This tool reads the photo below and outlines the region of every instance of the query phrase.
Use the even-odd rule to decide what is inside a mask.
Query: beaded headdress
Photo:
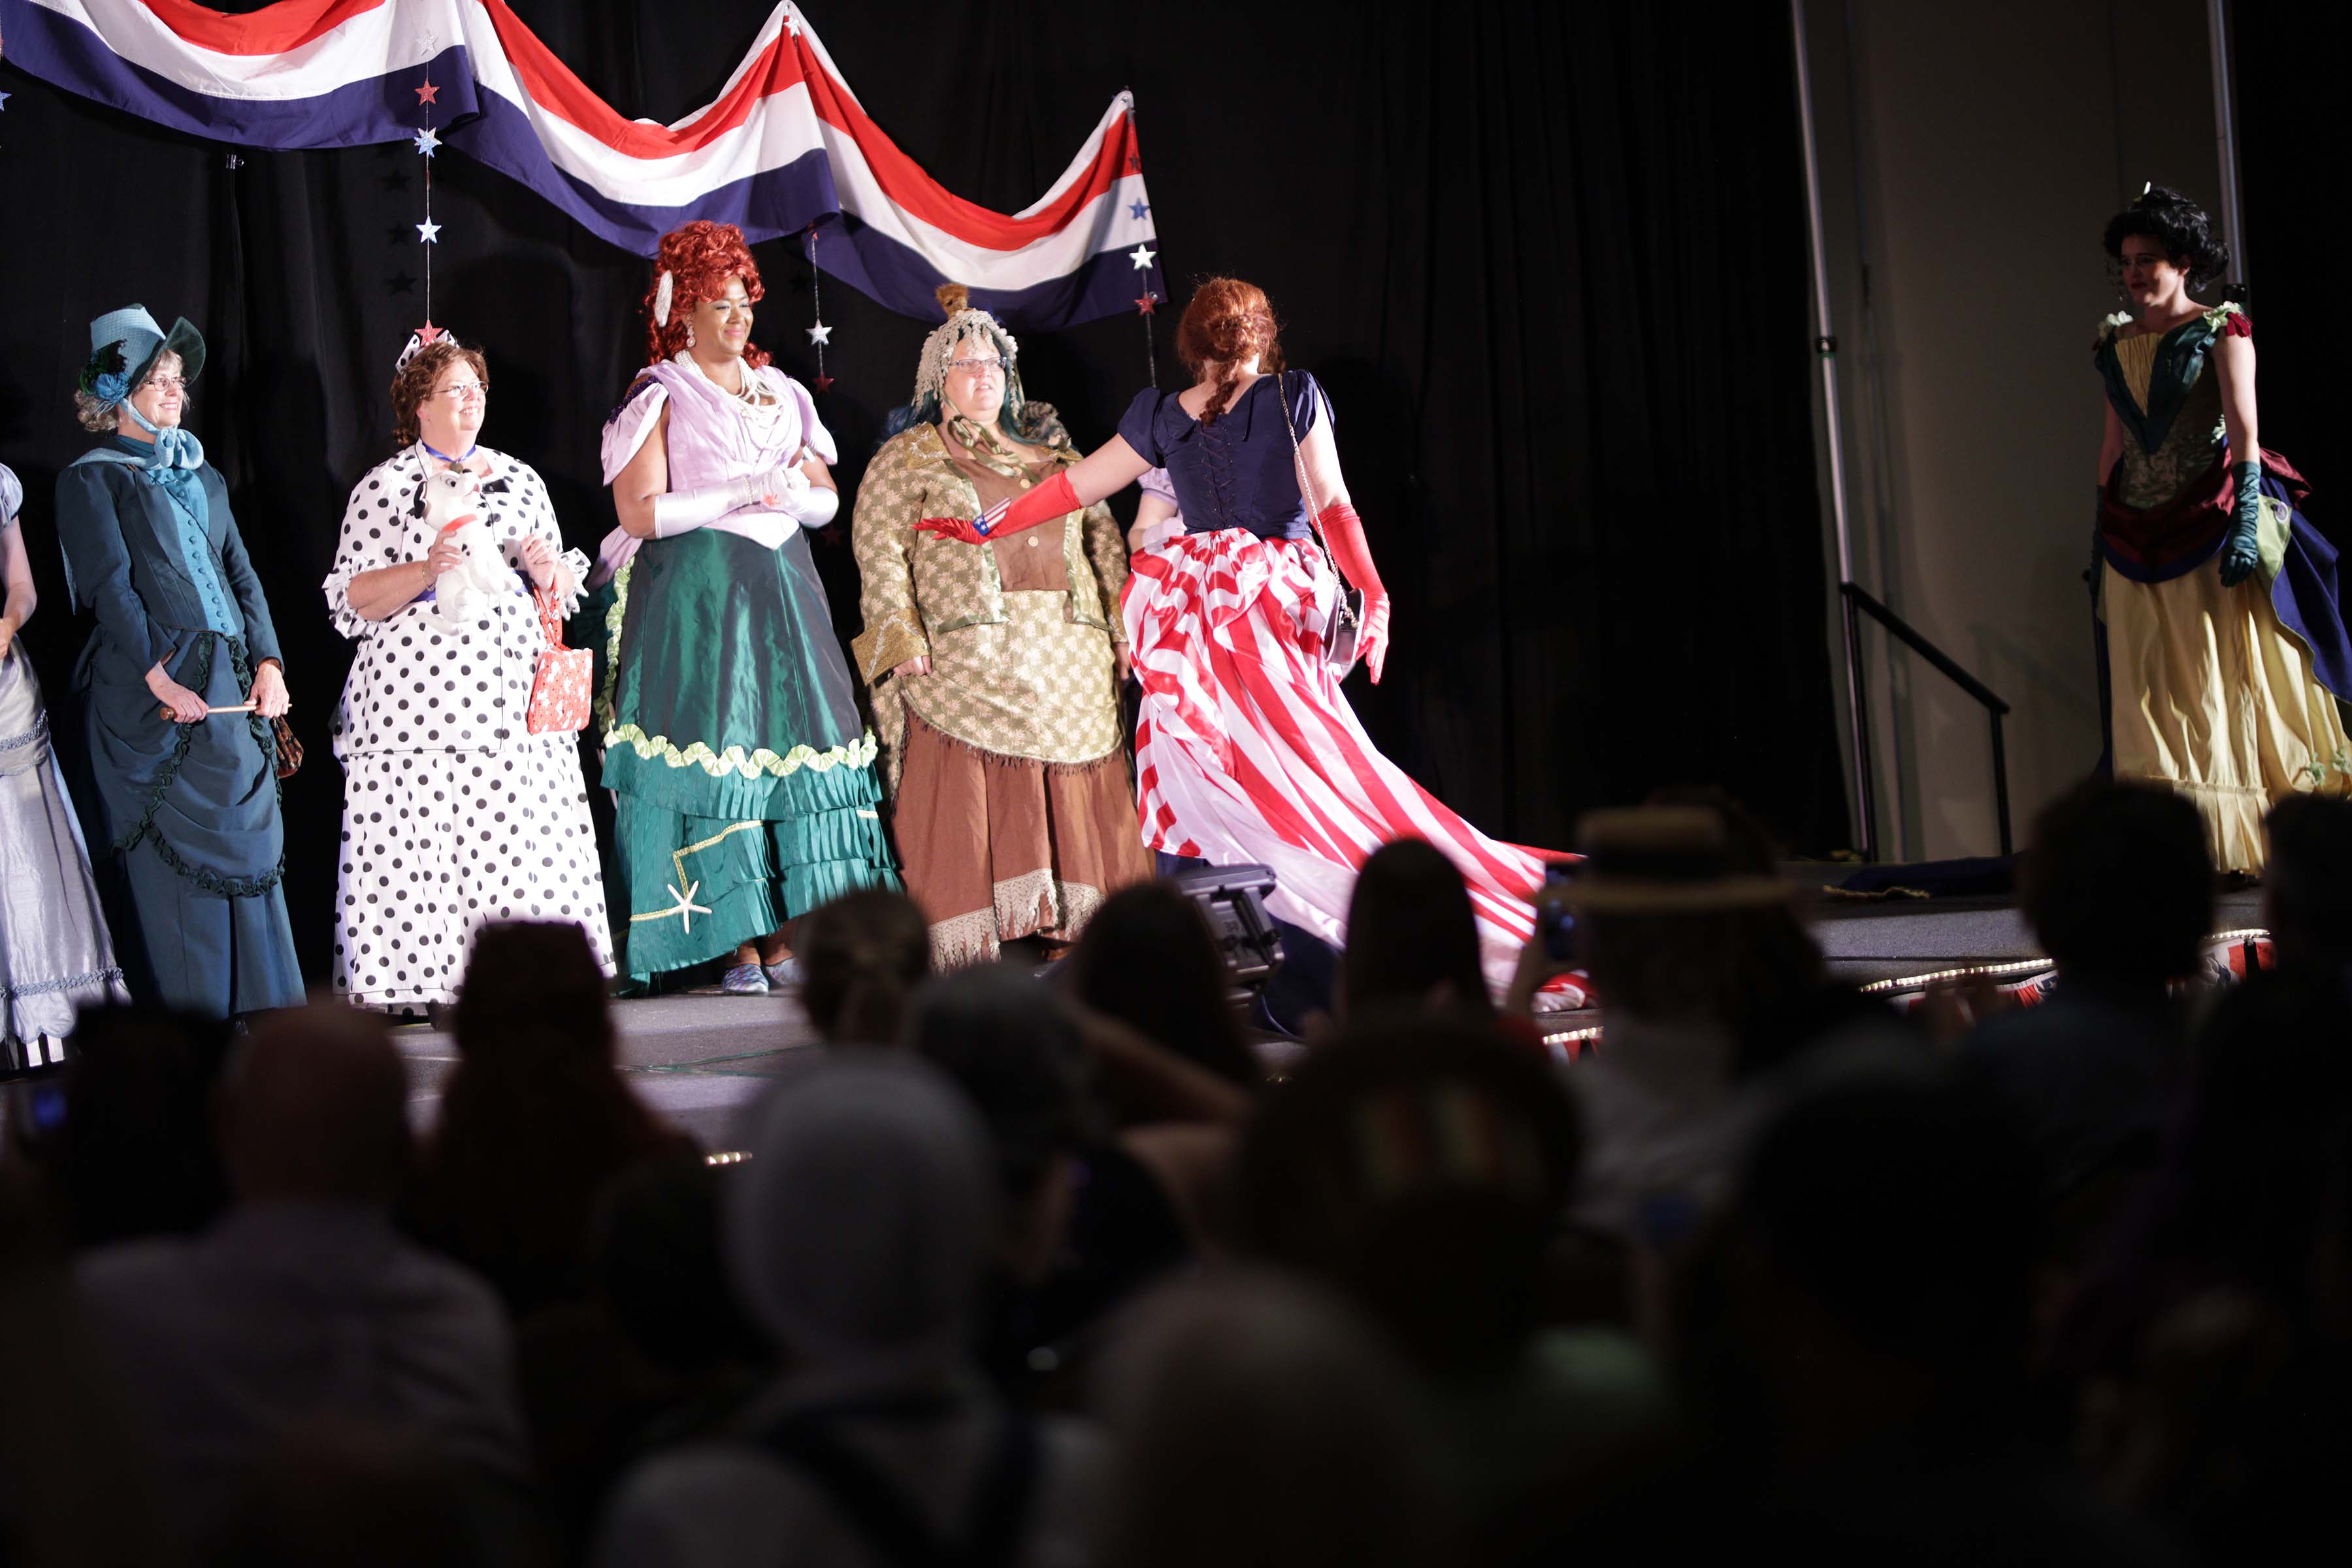
[[[990,312],[970,306],[968,288],[951,283],[936,289],[935,296],[945,313],[945,320],[925,341],[911,405],[918,407],[942,395],[946,364],[957,342],[975,331],[983,331],[1003,347],[1012,410],[1017,415],[1024,401],[1014,361],[1018,352],[1017,342]]]

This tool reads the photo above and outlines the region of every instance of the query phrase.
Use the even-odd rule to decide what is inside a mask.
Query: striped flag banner
[[[794,4],[776,5],[715,100],[670,126],[624,118],[583,84],[500,0],[284,0],[243,16],[226,16],[184,0],[0,0],[6,59],[34,77],[161,125],[229,144],[289,151],[411,140],[422,124],[417,89],[428,78],[437,88],[433,120],[444,143],[524,184],[606,240],[649,258],[666,231],[696,217],[736,224],[754,242],[814,230],[815,259],[829,273],[902,314],[935,321],[934,288],[955,281],[1015,329],[1055,328],[1132,310],[1146,290],[1165,299],[1129,94],[1120,91],[1060,179],[1030,207],[1007,216],[954,196],[899,150],[867,115]]]

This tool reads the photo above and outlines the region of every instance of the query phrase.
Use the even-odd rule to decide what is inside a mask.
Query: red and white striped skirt
[[[1485,973],[1499,994],[1535,925],[1528,893],[1543,880],[1544,864],[1533,852],[1487,837],[1428,794],[1374,748],[1324,658],[1324,637],[1335,616],[1339,584],[1313,541],[1264,541],[1240,528],[1179,535],[1135,555],[1120,606],[1142,697],[1136,738],[1140,824],[1148,847],[1221,864],[1265,863],[1278,879],[1269,908],[1277,915],[1341,946],[1356,870],[1373,849],[1398,837],[1421,837],[1447,855],[1463,873],[1477,920]]]

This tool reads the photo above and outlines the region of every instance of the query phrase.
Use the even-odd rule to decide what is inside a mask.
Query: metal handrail
[[[1850,688],[1854,699],[1853,723],[1862,759],[1859,810],[1864,859],[1874,862],[1879,858],[1866,701],[1863,690],[1860,626],[1854,612],[1866,614],[1988,710],[2000,847],[2002,857],[2012,854],[2012,833],[2002,721],[2011,710],[2010,705],[1933,644],[1930,640],[1858,584],[1850,581],[1840,584]]]

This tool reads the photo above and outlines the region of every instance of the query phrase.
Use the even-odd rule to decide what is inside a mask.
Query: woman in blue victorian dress
[[[303,992],[281,887],[285,857],[272,721],[287,712],[289,698],[272,619],[231,511],[226,484],[181,421],[205,354],[201,335],[183,318],[165,334],[142,306],[103,315],[91,324],[91,353],[74,399],[80,422],[101,440],[58,477],[55,509],[74,605],[94,611],[97,624],[76,668],[96,798],[87,804],[94,853],[130,911],[113,929],[135,992],[203,1016],[229,1016],[300,1003]]]

